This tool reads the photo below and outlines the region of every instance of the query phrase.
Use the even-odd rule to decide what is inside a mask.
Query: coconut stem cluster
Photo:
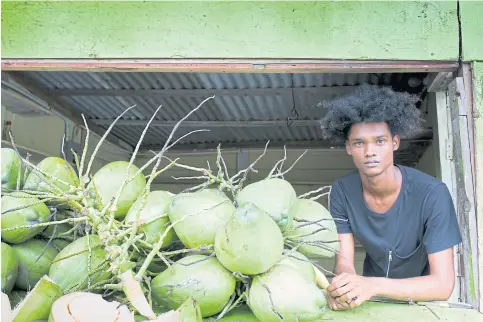
[[[81,158],[72,149],[76,171],[75,175],[65,176],[70,170],[63,149],[64,165],[58,174],[54,174],[20,156],[11,135],[12,144],[27,172],[38,177],[36,188],[22,188],[21,180],[17,178],[16,190],[2,192],[4,197],[34,200],[3,211],[1,216],[41,205],[48,205],[53,211],[49,218],[33,223],[2,227],[2,233],[25,229],[43,230],[47,227],[55,226],[45,248],[58,239],[68,240],[70,244],[61,249],[52,264],[57,269],[69,261],[85,257],[85,274],[76,281],[65,280],[60,283],[64,294],[79,292],[104,292],[104,296],[122,302],[127,299],[128,307],[152,321],[158,315],[153,312],[153,300],[164,302],[166,307],[177,309],[181,304],[159,296],[164,288],[168,294],[179,291],[169,275],[186,269],[196,274],[198,265],[211,265],[213,275],[220,279],[219,290],[226,300],[207,309],[209,298],[197,303],[203,316],[215,312],[217,322],[240,306],[250,304],[252,282],[257,281],[267,290],[271,311],[281,318],[284,313],[276,310],[277,303],[269,286],[271,276],[266,275],[272,268],[289,259],[296,259],[309,265],[309,275],[313,274],[312,266],[317,264],[308,259],[295,256],[299,250],[318,254],[322,248],[329,258],[338,248],[330,246],[337,240],[323,238],[333,227],[321,223],[329,219],[297,217],[300,212],[292,210],[299,200],[313,201],[330,193],[323,187],[297,197],[292,187],[283,178],[304,155],[306,151],[286,170],[282,169],[287,157],[286,148],[282,160],[278,161],[260,185],[282,185],[276,204],[263,202],[254,192],[252,184],[245,186],[250,172],[258,172],[255,168],[259,160],[266,154],[269,141],[260,156],[246,168],[231,176],[221,152],[221,144],[217,146],[216,173],[208,165],[208,169],[181,164],[178,159],[172,160],[164,155],[170,148],[186,136],[203,130],[192,131],[171,142],[174,134],[181,123],[205,104],[213,96],[204,100],[177,123],[160,151],[138,168],[135,163],[143,139],[161,106],[157,108],[143,130],[129,161],[122,164],[122,172],[117,173],[116,190],[106,198],[104,183],[98,176],[103,169],[93,174],[92,166],[99,149],[119,119],[135,106],[129,107],[115,119],[98,142],[88,159],[90,129],[83,115],[87,135]],[[200,183],[171,198],[169,212],[175,212],[176,203],[183,203],[183,198],[205,191],[215,201],[178,217],[171,217],[162,225],[156,239],[148,239],[147,227],[165,219],[167,215],[159,215],[147,221],[141,215],[150,202],[151,186],[155,178],[175,166],[201,174],[191,177],[177,177],[176,180],[204,180]],[[257,235],[244,246],[247,257],[257,247],[256,240],[265,238],[260,222],[266,223],[274,239],[266,241],[274,250],[269,263],[259,263],[257,267],[248,270],[231,262],[229,251],[223,247],[233,247],[234,239],[242,240],[234,227],[240,224]],[[210,242],[191,239],[183,235],[182,225],[201,216],[213,221],[203,233],[209,235]],[[123,205],[126,190],[130,191],[135,182],[142,186],[127,208]],[[166,244],[175,230],[180,240]],[[57,229],[66,223],[69,228],[57,234]],[[57,220],[56,211],[62,212],[66,217]],[[160,169],[162,160],[168,160],[169,164]],[[144,171],[151,165],[150,175],[144,176]],[[191,286],[194,280],[185,281],[183,285]],[[161,273],[156,271],[159,265],[165,266]],[[317,207],[312,204],[305,204],[298,207]],[[231,234],[223,236],[228,226]],[[315,291],[308,285],[309,293]],[[132,206],[135,200],[138,208]],[[284,251],[286,245],[290,250]]]

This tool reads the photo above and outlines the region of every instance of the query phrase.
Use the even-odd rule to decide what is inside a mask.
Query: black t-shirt
[[[363,275],[370,276],[396,278],[405,278],[428,275],[429,271],[428,254],[437,252],[458,244],[462,241],[454,205],[447,186],[441,181],[431,176],[413,168],[397,165],[402,172],[402,185],[401,190],[393,206],[385,213],[376,213],[368,208],[363,198],[361,179],[358,170],[334,181],[331,189],[329,209],[336,223],[338,234],[351,233],[363,245],[366,251],[366,257],[364,262]]]

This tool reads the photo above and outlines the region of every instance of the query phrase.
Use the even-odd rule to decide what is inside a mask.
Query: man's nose
[[[373,147],[372,144],[367,144],[365,147],[365,156],[367,157],[371,157],[376,155]]]

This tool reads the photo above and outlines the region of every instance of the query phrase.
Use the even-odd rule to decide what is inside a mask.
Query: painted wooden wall
[[[458,25],[456,1],[432,2],[274,2],[150,2],[102,2],[98,1],[76,2],[14,2],[2,1],[2,58],[264,58],[386,59],[421,60],[456,60],[458,56]]]

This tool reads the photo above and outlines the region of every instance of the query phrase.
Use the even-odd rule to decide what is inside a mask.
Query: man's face
[[[384,121],[379,123],[360,123],[352,125],[346,144],[347,153],[352,156],[355,165],[361,173],[369,177],[373,177],[379,175],[384,172],[387,168],[393,164],[393,151],[398,149],[400,140],[398,136],[392,136],[388,126]]]

